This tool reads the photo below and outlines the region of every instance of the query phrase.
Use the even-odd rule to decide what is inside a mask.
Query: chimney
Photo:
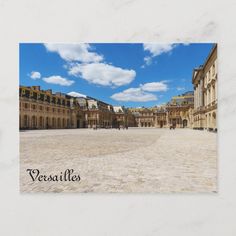
[[[47,92],[47,93],[51,95],[52,95],[52,91],[53,90],[49,89],[45,91]]]
[[[33,90],[40,91],[40,86],[32,86]]]

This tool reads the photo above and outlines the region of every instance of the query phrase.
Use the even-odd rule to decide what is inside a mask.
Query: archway
[[[80,128],[80,121],[81,120],[77,119],[77,128]]]
[[[53,117],[52,120],[52,128],[56,128],[56,118]]]
[[[50,118],[48,117],[46,117],[46,128],[48,129],[50,126]]]
[[[59,117],[57,120],[57,128],[61,128],[61,121]]]
[[[65,128],[65,119],[63,117],[62,128]]]
[[[32,128],[35,129],[36,129],[36,117],[34,115],[32,118]]]
[[[42,130],[43,126],[43,119],[42,115],[39,119],[39,126]]]
[[[160,121],[160,128],[163,128],[163,121]]]
[[[24,115],[24,120],[23,125],[24,123],[24,128],[28,128],[28,116],[26,115]]]
[[[183,128],[187,127],[188,123],[187,119],[184,119],[183,122]]]
[[[216,114],[217,113],[213,112],[212,117],[212,125],[215,130],[216,128]]]

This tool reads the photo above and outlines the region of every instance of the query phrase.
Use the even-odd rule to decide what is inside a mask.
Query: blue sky
[[[113,105],[123,105],[127,107],[139,107],[144,106],[149,107],[162,104],[169,101],[172,96],[184,93],[193,89],[191,81],[193,69],[204,63],[213,45],[212,43],[197,44],[106,44],[35,44],[24,43],[20,45],[20,84],[25,86],[40,85],[42,89],[51,89],[55,92],[62,92],[76,96],[85,95],[93,97]]]

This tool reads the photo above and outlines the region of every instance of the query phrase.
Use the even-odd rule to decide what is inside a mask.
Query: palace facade
[[[135,118],[135,122],[137,127],[155,127],[155,121],[154,123],[155,118],[154,114],[155,110],[154,108],[131,108],[129,109],[134,116]]]
[[[114,114],[112,106],[106,103],[93,99],[87,99],[87,108],[84,113],[85,115],[86,128],[91,128],[95,127],[104,128],[112,127]]]
[[[114,127],[118,128],[119,127],[135,127],[136,125],[135,116],[130,112],[131,111],[123,106],[115,106],[113,107],[115,114]]]
[[[20,86],[19,93],[20,99],[19,103],[20,113],[19,121],[20,125],[20,129],[43,129],[88,128],[105,128],[131,127],[136,126],[134,117],[130,111],[123,107],[114,107],[111,105],[90,97],[75,97],[64,94],[58,92],[54,94],[51,90],[41,90],[39,86],[25,87],[27,86]]]
[[[184,127],[192,128],[193,124],[193,114],[192,116],[194,97],[193,92],[190,91],[180,95],[172,97],[171,101],[164,105],[158,107],[148,108],[130,108],[131,111],[135,117],[136,123],[138,127],[146,127],[167,128],[173,126],[177,128],[186,128]]]
[[[217,45],[215,45],[211,51],[204,64],[197,68],[193,70],[192,82],[194,86],[194,107],[193,116],[194,122],[193,129],[206,129],[210,131],[217,131],[217,83],[218,79],[217,76],[218,72],[217,67]]]
[[[67,128],[76,128],[76,113],[73,107],[73,101],[72,97],[60,93],[52,94],[51,90],[42,91],[39,86],[35,86],[29,87],[20,86],[19,92],[20,100],[19,106],[20,112],[19,122],[20,124],[20,129],[32,129]]]
[[[126,108],[122,106],[114,106],[90,97],[75,97],[60,93],[54,93],[50,90],[41,90],[39,86],[25,87],[27,86],[20,86],[19,94],[20,96],[20,118],[20,129],[45,129],[88,128],[108,128],[131,127],[147,127],[166,128],[172,126],[179,128],[192,127],[193,93],[189,92],[178,96],[173,97],[171,101],[165,105],[159,107],[147,108]]]

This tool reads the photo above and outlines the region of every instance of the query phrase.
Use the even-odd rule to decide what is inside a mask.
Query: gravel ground
[[[149,128],[130,128],[127,130],[99,130],[83,129],[61,130],[40,130],[20,132],[20,188],[21,192],[166,192],[217,192],[217,159],[216,142],[217,134],[204,131],[200,131],[188,129],[178,129],[174,130]],[[39,169],[41,174],[46,175],[51,175],[59,174],[67,169],[74,169],[75,173],[80,175],[80,181],[33,181],[26,169]]]

